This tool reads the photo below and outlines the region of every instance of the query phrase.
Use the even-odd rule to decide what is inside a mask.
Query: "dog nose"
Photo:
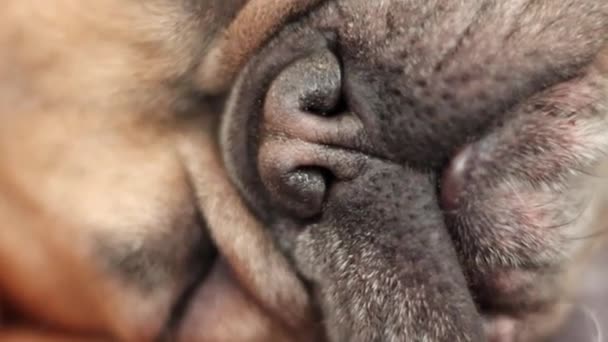
[[[451,161],[447,168],[443,172],[440,185],[440,202],[442,209],[449,211],[457,210],[460,206],[461,198],[466,185],[472,151],[471,145],[468,145],[460,150]]]
[[[330,181],[352,178],[357,171],[352,151],[358,149],[365,137],[361,122],[341,105],[342,79],[339,61],[331,52],[325,50],[296,61],[281,72],[271,85],[265,99],[258,157],[258,172],[275,203],[301,218],[308,218],[320,212]]]

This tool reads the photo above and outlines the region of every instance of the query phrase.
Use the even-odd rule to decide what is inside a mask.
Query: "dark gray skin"
[[[603,50],[608,42],[608,2],[596,0],[534,1],[473,1],[346,0],[328,2],[286,27],[252,59],[237,80],[226,108],[221,136],[226,165],[253,211],[270,227],[278,243],[312,289],[329,341],[537,341],[554,333],[573,300],[570,279],[576,278],[585,253],[598,243],[605,228],[608,189],[600,171],[608,151],[608,63]]]

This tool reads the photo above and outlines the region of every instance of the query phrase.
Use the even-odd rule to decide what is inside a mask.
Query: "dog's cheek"
[[[97,275],[100,281],[79,280],[78,273],[66,278],[88,289],[97,289],[104,294],[108,288],[113,289],[105,300],[95,297],[95,305],[101,310],[112,308],[115,319],[86,321],[97,329],[134,338],[146,338],[157,333],[169,311],[173,301],[191,276],[187,257],[201,237],[201,227],[196,227],[196,210],[193,206],[194,199],[178,157],[174,154],[170,132],[159,132],[156,124],[135,127],[127,125],[105,126],[78,113],[44,113],[48,115],[16,116],[8,126],[3,126],[0,145],[3,171],[16,185],[17,189],[43,210],[64,223],[49,227],[43,234],[24,228],[19,232],[31,235],[32,241],[40,241],[39,249],[43,254],[46,250],[45,237],[50,236],[59,242],[66,258],[49,257],[33,260],[31,265],[27,264],[29,259],[18,259],[23,253],[8,254],[8,263],[27,263],[19,272],[26,273],[24,279],[36,279],[40,267],[49,269],[43,274],[62,275],[64,263],[74,259]],[[68,300],[72,297],[69,291],[59,290],[40,281],[30,286],[40,286],[39,293],[49,291],[48,297],[58,301],[66,299],[71,304],[65,307],[59,306],[55,315],[50,309],[54,306],[29,306],[34,316],[49,308],[50,314],[42,314],[38,319],[59,327],[75,325],[83,327],[80,321],[88,316],[78,314],[79,305]],[[136,276],[126,277],[119,256],[140,251],[147,252],[151,248],[158,251],[148,266],[146,259],[138,266]],[[142,279],[152,280],[150,289],[146,296],[142,288]],[[99,239],[105,239],[107,248],[99,249]],[[20,141],[20,150],[12,149],[13,141]],[[66,308],[74,309],[75,313],[68,315],[64,312]],[[20,229],[8,230],[14,237]],[[15,280],[7,279],[6,283],[13,285]],[[56,124],[60,117],[64,125]],[[23,248],[30,249],[22,241]]]
[[[512,330],[521,330],[528,340],[538,340],[538,336],[554,332],[562,322],[571,306],[580,305],[573,299],[583,283],[581,279],[589,258],[595,249],[605,243],[607,186],[605,181],[607,140],[605,132],[608,122],[606,99],[606,80],[601,58],[582,72],[580,76],[549,88],[516,107],[489,135],[463,149],[448,170],[444,185],[449,220],[462,259],[481,307],[486,312],[498,312],[508,318],[504,319],[498,315],[497,321],[510,321]],[[452,195],[461,192],[461,203],[454,206]]]
[[[32,323],[44,322],[48,328],[59,327],[73,331],[92,333],[104,332],[111,324],[106,325],[110,320],[96,303],[103,292],[99,286],[81,287],[81,283],[97,284],[99,279],[93,275],[89,266],[83,260],[82,250],[69,246],[58,234],[66,231],[66,226],[58,224],[58,219],[47,213],[29,198],[23,196],[22,192],[5,178],[0,177],[2,196],[6,195],[11,201],[0,200],[0,216],[8,227],[19,227],[15,230],[0,230],[0,295],[5,316],[0,324],[0,331],[6,331],[16,324],[26,320]],[[82,315],[83,310],[89,314]]]

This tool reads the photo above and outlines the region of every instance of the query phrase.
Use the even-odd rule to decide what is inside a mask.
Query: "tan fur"
[[[213,229],[212,234],[215,241],[242,284],[275,314],[284,318],[293,327],[299,327],[307,317],[301,314],[310,314],[308,299],[305,290],[290,270],[287,262],[276,249],[271,239],[245,206],[236,190],[230,185],[220,159],[215,150],[213,140],[209,135],[198,134],[199,139],[192,139],[191,134],[181,141],[180,150],[191,174],[201,207],[211,227],[222,227],[222,229]],[[226,203],[230,203],[230,211],[221,210]]]
[[[172,239],[171,224],[201,212],[221,256],[209,275],[210,286],[200,290],[207,309],[194,312],[188,319],[196,321],[180,337],[188,342],[203,335],[202,342],[259,341],[315,341],[309,300],[303,287],[261,226],[248,210],[226,176],[215,142],[217,112],[183,102],[191,90],[220,95],[228,89],[244,63],[293,16],[316,5],[320,0],[231,0],[195,11],[181,6],[186,0],[6,0],[0,11],[0,342],[41,341],[153,340],[158,335],[169,311],[172,287],[144,296],[126,284],[111,277],[95,258],[92,241],[101,233],[138,245],[148,233]],[[599,57],[598,69],[608,71],[608,52]],[[17,322],[13,312],[19,311]]]
[[[0,294],[4,295],[3,302],[11,304],[26,312],[32,312],[31,322],[46,321],[48,326],[61,325],[68,331],[87,331],[93,335],[102,334],[107,327],[115,327],[119,336],[121,325],[116,316],[109,296],[99,277],[82,259],[82,250],[72,245],[66,246],[69,242],[58,233],[66,230],[68,225],[54,217],[22,195],[12,184],[8,183],[6,175],[2,174],[0,184],[3,191],[0,200],[0,216],[3,220],[4,227],[13,228],[0,230],[0,265],[3,269],[0,273]],[[3,326],[0,322],[0,339],[41,334],[30,331],[33,327]],[[82,283],[96,284],[99,286],[81,286]]]
[[[158,334],[168,308],[164,303],[167,292],[144,300],[120,282],[109,279],[93,258],[89,240],[92,234],[104,233],[134,241],[174,215],[167,208],[180,208],[187,214],[200,209],[228,267],[214,271],[226,299],[201,316],[208,318],[199,322],[207,341],[233,341],[235,332],[254,341],[283,341],[296,330],[301,337],[310,314],[304,289],[239,199],[223,171],[212,137],[215,127],[212,112],[196,113],[202,120],[179,122],[183,90],[191,86],[191,78],[213,37],[209,31],[227,24],[231,17],[215,15],[215,9],[206,10],[197,16],[180,7],[178,2],[159,0],[148,1],[8,0],[0,14],[0,225],[0,300],[27,317],[27,325],[9,326],[0,321],[0,341],[66,341],[66,336],[109,337],[127,340],[149,340]],[[286,15],[302,8],[299,3],[253,0],[239,17],[247,22],[263,8],[277,8],[274,13],[258,18],[246,34],[252,43],[241,50],[241,23],[230,27],[218,62],[229,79],[244,61],[251,52],[285,21]],[[238,9],[243,0],[225,4]],[[196,206],[189,204],[191,197],[198,199]]]
[[[213,47],[209,54],[204,58],[197,75],[197,81],[203,90],[210,93],[220,93],[226,91],[228,86],[234,79],[238,70],[242,67],[250,56],[287,21],[294,15],[312,7],[321,1],[319,0],[285,0],[281,1],[269,0],[249,1],[235,20],[226,30]]]

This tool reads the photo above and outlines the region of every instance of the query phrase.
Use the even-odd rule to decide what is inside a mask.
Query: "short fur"
[[[239,202],[215,153],[217,146],[213,139],[217,112],[195,85],[195,72],[212,43],[237,14],[244,1],[106,1],[82,2],[73,0],[45,1],[7,1],[0,16],[0,166],[2,177],[2,230],[0,242],[4,266],[0,272],[0,302],[5,313],[0,324],[0,339],[29,341],[37,334],[43,339],[98,336],[134,340],[148,340],[175,334],[188,310],[188,296],[203,279],[215,279],[209,286],[219,302],[211,310],[190,314],[199,318],[181,339],[212,341],[232,340],[241,336],[260,341],[284,340],[308,322],[308,303],[304,289],[264,231]],[[228,213],[214,210],[228,201],[231,205]],[[91,300],[80,300],[80,292],[95,294]],[[18,205],[17,198],[23,198],[27,206]],[[219,316],[223,324],[214,323]]]
[[[608,91],[608,6],[604,0],[566,1],[260,0],[91,0],[7,0],[0,16],[0,341],[180,340],[189,341],[458,341],[532,341],[556,331],[577,287],[557,286],[578,277],[587,253],[601,241],[608,190],[599,175],[606,174]],[[467,185],[459,190],[459,210],[442,210],[441,173],[464,145],[476,156],[466,165]]]
[[[251,60],[235,85],[224,118],[222,145],[229,172],[258,216],[269,223],[281,245],[316,292],[331,341],[479,340],[479,327],[472,323],[478,310],[487,323],[486,337],[499,341],[535,341],[554,332],[568,310],[573,292],[568,280],[578,276],[582,255],[599,242],[607,227],[604,220],[608,193],[602,169],[608,149],[608,75],[605,71],[608,30],[608,5],[601,1],[459,1],[354,1],[332,1],[285,29]],[[429,266],[423,267],[427,281],[417,285],[415,269],[449,257],[416,243],[448,229],[471,293],[463,295],[459,276]],[[442,201],[420,193],[433,193],[434,183],[444,197],[441,181],[427,182],[423,178],[439,179],[462,148],[469,154],[455,209],[423,206]],[[430,280],[449,276],[452,287],[444,288]],[[403,169],[392,176],[386,174],[387,164]],[[435,213],[442,213],[445,221],[432,221]],[[442,287],[452,300],[441,300]],[[471,310],[467,295],[473,298],[476,306]],[[450,248],[436,241],[442,252]],[[419,215],[408,212],[408,208],[417,208]],[[451,315],[450,304],[459,307]]]

